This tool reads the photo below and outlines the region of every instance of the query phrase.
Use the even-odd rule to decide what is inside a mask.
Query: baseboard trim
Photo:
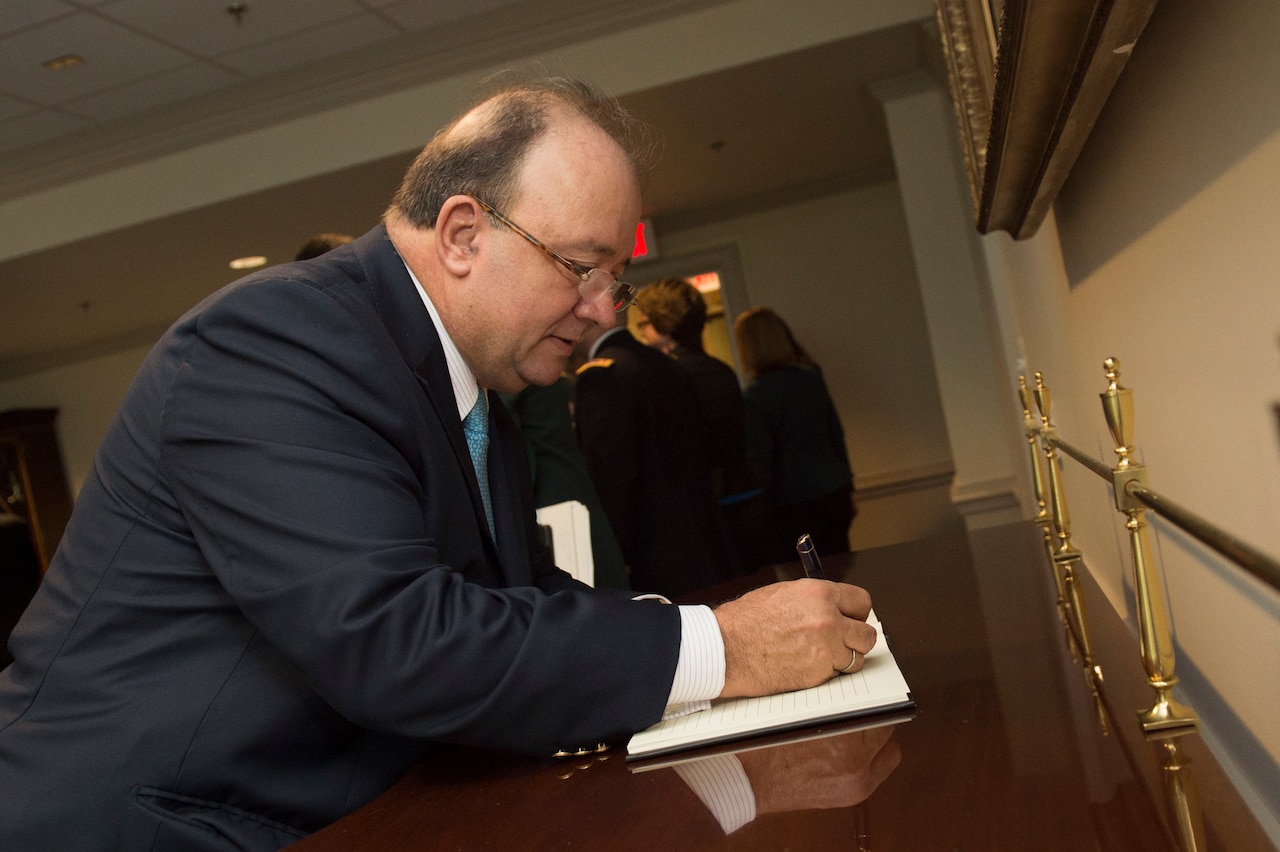
[[[868,475],[858,475],[855,481],[855,493],[859,501],[873,500],[908,493],[949,486],[953,479],[955,471],[953,465],[949,461]]]

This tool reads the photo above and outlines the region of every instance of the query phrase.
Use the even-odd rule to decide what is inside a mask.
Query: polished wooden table
[[[1086,577],[1084,589],[1089,631],[1106,682],[1097,696],[1070,652],[1040,531],[1028,522],[824,559],[828,575],[867,587],[918,706],[910,718],[879,719],[876,727],[848,723],[746,742],[714,752],[716,762],[729,750],[750,780],[756,800],[756,817],[727,834],[685,779],[709,761],[628,763],[620,750],[569,761],[540,761],[478,750],[442,748],[376,801],[292,847],[300,852],[375,850],[756,850],[1187,850],[1271,850],[1275,849],[1196,732],[1162,738],[1144,738],[1135,713],[1152,703],[1134,638]],[[750,585],[799,576],[799,566],[779,566],[704,596],[707,601],[723,599]],[[681,757],[707,758],[708,750]]]

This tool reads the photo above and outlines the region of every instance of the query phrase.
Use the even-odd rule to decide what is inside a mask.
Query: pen
[[[796,549],[804,568],[807,577],[814,579],[826,579],[810,535],[806,533],[800,536],[796,544]]]

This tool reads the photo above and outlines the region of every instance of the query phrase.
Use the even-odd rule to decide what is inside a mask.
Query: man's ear
[[[488,225],[482,210],[474,199],[464,195],[456,195],[447,199],[442,206],[436,222],[436,248],[441,264],[458,278],[467,275],[471,270],[476,252]]]

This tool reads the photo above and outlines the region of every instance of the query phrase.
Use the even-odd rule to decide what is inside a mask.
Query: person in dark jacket
[[[691,376],[697,393],[701,432],[709,464],[710,485],[735,548],[737,564],[745,573],[767,564],[795,559],[794,549],[778,546],[779,539],[762,486],[747,457],[745,411],[741,386],[732,367],[704,351],[703,334],[707,319],[707,303],[697,288],[681,278],[667,278],[639,290],[636,303],[642,338],[647,344],[668,354]]]
[[[791,545],[801,534],[810,533],[819,553],[843,552],[849,550],[848,532],[857,510],[853,498],[854,476],[845,444],[843,429],[820,369],[794,337],[784,320],[769,308],[758,307],[741,314],[734,324],[734,335],[749,383],[745,391],[749,458],[756,469],[773,507],[776,526]]]
[[[716,584],[734,574],[731,550],[710,487],[698,416],[696,389],[688,375],[673,360],[639,342],[622,324],[608,331],[589,330],[580,345],[591,358],[578,369],[575,393],[575,418],[579,438],[589,469],[630,568],[632,588],[638,592],[658,591],[675,596]]]

